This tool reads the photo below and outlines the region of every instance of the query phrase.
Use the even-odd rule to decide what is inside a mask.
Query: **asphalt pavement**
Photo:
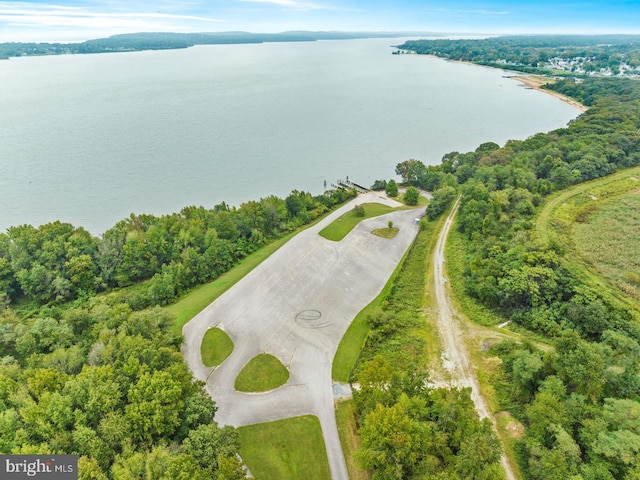
[[[419,227],[413,222],[423,209],[397,211],[363,221],[340,242],[328,241],[317,233],[357,204],[378,202],[393,206],[400,205],[375,191],[359,196],[324,219],[320,223],[299,233],[230,289],[184,326],[183,354],[195,377],[206,382],[206,388],[218,406],[216,420],[221,425],[241,426],[310,414],[319,417],[333,480],[349,480],[338,434],[334,410],[334,397],[331,374],[332,361],[340,341],[354,317],[378,295],[416,235]],[[271,392],[247,394],[234,390],[235,378],[242,368],[258,353],[267,353],[275,356],[289,369],[290,377],[285,385]],[[216,369],[205,367],[201,362],[200,347],[204,333],[213,326],[224,330],[234,342],[234,352]],[[400,231],[393,239],[385,239],[371,234],[373,229],[386,227],[390,219]]]

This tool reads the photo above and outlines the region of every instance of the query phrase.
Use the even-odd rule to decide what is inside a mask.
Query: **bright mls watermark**
[[[20,480],[29,479],[52,480],[78,480],[78,455],[0,455],[0,479],[5,480]]]

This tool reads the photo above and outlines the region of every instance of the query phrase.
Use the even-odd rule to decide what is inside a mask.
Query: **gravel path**
[[[460,388],[471,387],[471,397],[480,418],[489,418],[495,425],[495,421],[491,415],[485,399],[481,394],[478,382],[469,359],[468,353],[462,340],[464,333],[457,315],[449,297],[446,286],[447,280],[444,273],[444,252],[447,237],[459,205],[459,198],[451,211],[439,235],[434,255],[434,287],[438,312],[437,323],[439,332],[442,342],[442,364],[449,377],[449,384]],[[501,463],[504,469],[507,480],[517,480],[513,469],[504,453],[501,458]]]
[[[334,412],[334,395],[331,374],[332,361],[340,341],[349,325],[358,312],[378,295],[416,235],[419,227],[414,222],[416,210],[399,211],[363,221],[341,242],[332,242],[319,236],[318,232],[357,204],[376,202],[397,206],[396,202],[371,193],[358,197],[316,225],[301,232],[185,325],[183,354],[195,377],[206,382],[206,388],[218,406],[216,420],[222,425],[241,426],[309,414],[316,415],[320,420],[333,480],[349,480],[339,439]],[[267,393],[249,394],[234,391],[235,377],[248,361],[259,353],[268,353],[277,357],[290,371],[289,381],[282,387]],[[224,329],[234,342],[234,352],[215,370],[203,366],[200,356],[200,344],[207,329],[213,327]],[[370,234],[371,230],[386,227],[390,219],[400,231],[394,239],[384,239]]]

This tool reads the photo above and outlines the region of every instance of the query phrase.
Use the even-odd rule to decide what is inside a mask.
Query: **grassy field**
[[[222,330],[217,328],[210,328],[204,335],[201,346],[201,355],[204,366],[213,367],[220,365],[233,351],[233,343],[229,336]]]
[[[364,207],[365,216],[357,216],[353,210],[344,214],[318,233],[321,234],[320,235],[327,239],[334,241],[340,241],[354,228],[362,221],[366,219],[382,215],[390,212],[394,210],[394,208],[378,203],[366,203],[360,206]]]
[[[587,214],[599,202],[608,198],[617,196],[639,188],[640,166],[620,171],[602,178],[581,183],[550,196],[545,200],[546,204],[537,217],[534,233],[542,247],[554,243],[562,247],[568,248],[572,246],[568,236],[575,221],[581,215]]]
[[[640,300],[640,190],[635,190],[609,200],[603,201],[590,214],[574,225],[572,237],[579,253],[597,272],[633,298]]]
[[[235,382],[235,389],[242,392],[263,392],[272,390],[285,384],[289,377],[289,372],[276,357],[264,353],[258,355],[248,362],[238,375]]]
[[[303,416],[266,423],[251,425],[238,428],[241,442],[240,454],[254,477],[259,480],[331,480],[326,451],[323,440],[319,420],[314,416]]]
[[[600,273],[587,252],[585,257],[581,249],[585,247],[585,242],[593,243],[591,249],[604,248],[604,234],[591,230],[592,237],[586,240],[587,231],[579,229],[581,224],[588,224],[591,219],[597,219],[599,210],[618,203],[620,199],[629,197],[640,188],[640,166],[620,171],[602,178],[582,183],[551,196],[537,218],[534,233],[542,248],[553,244],[565,257],[571,263],[573,271],[584,283],[606,294],[609,300],[637,311],[637,304],[631,300],[628,293],[609,277]],[[634,281],[633,268],[629,263],[629,270],[625,266],[620,275],[630,274],[629,279]],[[630,246],[630,251],[635,251],[636,247]],[[578,241],[583,246],[578,248]]]

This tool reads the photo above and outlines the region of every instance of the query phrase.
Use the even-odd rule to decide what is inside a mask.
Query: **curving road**
[[[449,376],[451,385],[462,388],[471,387],[471,397],[475,405],[476,410],[481,418],[489,418],[495,425],[495,421],[491,415],[485,399],[481,396],[480,388],[463,341],[464,333],[457,315],[449,297],[446,286],[447,280],[444,273],[444,253],[446,240],[459,205],[459,197],[451,210],[439,235],[434,255],[434,287],[438,314],[437,319],[438,330],[442,341],[442,364]],[[502,454],[501,461],[507,480],[516,480],[516,475],[506,456]]]
[[[216,419],[220,425],[242,426],[308,414],[318,416],[321,425],[333,480],[349,480],[336,425],[331,374],[332,361],[342,336],[357,313],[378,295],[416,235],[415,210],[403,210],[363,221],[341,242],[332,242],[319,236],[317,232],[359,203],[378,202],[394,206],[399,204],[373,192],[358,197],[316,225],[298,234],[228,291],[184,326],[183,354],[195,377],[206,382],[206,388],[218,406]],[[287,385],[273,391],[259,394],[246,394],[234,390],[235,378],[247,362],[256,355],[264,352],[276,356],[291,371]],[[200,346],[204,333],[213,326],[224,330],[234,342],[233,353],[216,369],[207,368],[201,363]],[[372,235],[370,230],[386,227],[390,219],[400,230],[394,239],[385,239]]]

